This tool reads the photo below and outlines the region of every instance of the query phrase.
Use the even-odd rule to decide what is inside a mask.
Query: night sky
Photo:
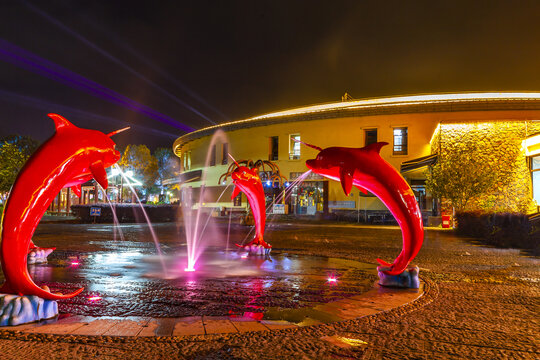
[[[0,136],[15,133],[30,135],[42,141],[54,133],[52,122],[45,114],[57,111],[76,125],[108,132],[131,124],[132,130],[116,137],[118,144],[143,143],[152,147],[170,147],[175,138],[189,130],[297,106],[336,101],[346,92],[357,98],[421,93],[467,91],[540,91],[540,1],[293,1],[232,1],[66,1],[20,1],[2,0],[0,4]]]

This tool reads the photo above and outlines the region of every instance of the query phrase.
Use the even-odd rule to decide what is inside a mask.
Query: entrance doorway
[[[327,182],[323,181],[305,181],[300,184],[293,187],[291,198],[291,203],[290,205],[293,213],[300,215],[313,215],[324,212],[325,206],[328,202],[327,195],[328,191],[324,189],[327,188]]]

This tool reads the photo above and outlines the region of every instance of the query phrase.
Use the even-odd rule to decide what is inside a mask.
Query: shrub
[[[456,214],[457,224],[456,234],[464,236],[477,238],[485,243],[500,247],[512,247],[530,250],[536,255],[540,254],[540,240],[539,219],[524,214],[504,213],[500,213],[488,214],[476,212],[461,212]]]
[[[99,223],[110,223],[114,222],[112,208],[107,204],[88,204],[86,205],[71,205],[71,212],[80,219],[84,223],[98,222]],[[143,204],[144,209],[148,216],[151,222],[175,222],[180,215],[180,207],[177,205],[157,205]],[[115,204],[115,210],[119,223],[142,223],[147,222],[139,205],[133,204]],[[101,208],[101,216],[95,217],[90,215],[90,208],[97,207]]]

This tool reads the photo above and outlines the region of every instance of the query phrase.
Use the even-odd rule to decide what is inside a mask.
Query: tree
[[[450,149],[443,154],[443,156],[439,155],[438,161],[426,174],[426,189],[432,193],[435,197],[448,200],[452,206],[459,212],[464,211],[470,199],[486,194],[495,187],[497,183],[504,183],[508,182],[511,176],[511,172],[500,171],[496,171],[488,164],[486,164],[485,159],[476,145],[470,145],[467,149],[467,151]],[[506,164],[514,162],[517,156],[517,151],[500,152],[499,157],[501,163]]]
[[[156,158],[152,156],[150,151],[146,145],[128,145],[123,153],[121,160],[119,161],[119,165],[123,167],[124,171],[130,170],[133,171],[135,177],[141,181],[145,189],[150,189],[155,183],[158,176],[158,166]]]
[[[178,158],[174,154],[171,149],[167,148],[159,148],[154,151],[154,157],[156,158],[158,167],[158,174],[157,183],[160,187],[162,191],[163,188],[163,181],[177,176],[180,169],[180,162]]]
[[[7,143],[3,143],[0,147],[0,192],[5,193],[9,192],[20,170],[24,164],[27,158],[19,148],[13,144]]]
[[[6,194],[5,193],[9,192],[19,172],[27,160],[37,148],[39,144],[36,140],[28,136],[14,135],[10,135],[0,139],[0,193]]]
[[[19,149],[26,158],[26,159],[30,157],[39,146],[39,142],[31,137],[22,135],[8,135],[0,140],[2,144],[7,143],[14,145]]]

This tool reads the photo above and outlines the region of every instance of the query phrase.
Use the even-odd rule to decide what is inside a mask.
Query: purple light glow
[[[187,132],[193,131],[194,129],[186,125],[180,123],[168,116],[160,113],[127,97],[120,94],[67,69],[64,68],[14,45],[4,40],[0,39],[0,60],[4,61],[72,87],[86,92],[92,95],[125,107],[159,121]]]
[[[92,296],[88,298],[89,301],[94,302],[102,299],[102,297],[98,296]]]

